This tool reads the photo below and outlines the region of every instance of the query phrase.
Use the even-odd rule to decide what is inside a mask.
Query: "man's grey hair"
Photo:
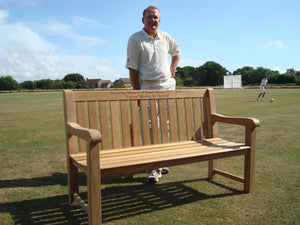
[[[159,9],[156,7],[152,5],[148,7],[143,11],[143,17],[144,17],[147,11],[153,9],[159,10],[157,11],[160,13]]]

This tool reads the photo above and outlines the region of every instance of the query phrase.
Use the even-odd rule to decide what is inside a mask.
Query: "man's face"
[[[144,24],[144,28],[146,31],[147,32],[156,32],[158,27],[160,23],[160,14],[158,10],[156,9],[150,9],[148,10],[147,10],[142,20]]]

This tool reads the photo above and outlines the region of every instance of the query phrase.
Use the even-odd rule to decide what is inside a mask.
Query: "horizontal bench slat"
[[[143,171],[155,168],[159,168],[163,166],[162,165],[167,167],[180,165],[193,163],[205,161],[230,157],[242,155],[244,155],[250,150],[248,149],[242,149],[240,150],[232,150],[228,151],[228,150],[213,152],[209,154],[208,153],[200,155],[193,155],[189,156],[185,153],[184,157],[178,158],[180,157],[169,159],[167,159],[149,162],[149,160],[143,163],[139,164],[128,165],[122,166],[120,165],[116,167],[108,168],[101,169],[101,176],[119,175],[120,174],[132,173],[136,172]]]
[[[150,151],[151,152],[155,146],[159,146],[160,150],[174,148],[184,148],[191,147],[195,146],[199,148],[199,143],[196,141],[185,141],[183,142],[177,142],[155,145],[142,146],[126,148],[110,150],[104,150],[100,151],[101,158],[121,155],[123,156],[127,154],[127,155],[132,154],[143,154]],[[243,144],[234,142],[227,141],[220,138],[215,138],[211,139],[206,139],[202,144],[206,146],[215,145],[223,146],[224,147],[243,146]],[[79,153],[77,154],[72,154],[71,156],[76,160],[81,160],[86,158],[86,153]]]
[[[154,90],[132,91],[74,91],[74,101],[103,101],[126,100],[146,100],[157,99],[155,100],[164,99],[189,98],[203,98],[206,91],[206,89],[194,89],[190,90],[167,90],[169,91],[163,90],[158,90],[152,91]]]
[[[137,155],[136,154],[134,159],[131,155],[127,156],[123,156],[111,158],[105,161],[105,159],[100,161],[100,168],[103,169],[112,168],[121,166],[134,165],[143,164],[149,162],[149,163],[156,162],[167,161],[176,159],[180,159],[194,157],[199,157],[203,155],[221,153],[233,151],[238,151],[238,149],[222,149],[213,147],[213,148],[204,148],[198,147],[200,148],[184,149],[176,149],[167,151],[162,153],[158,150],[155,152],[148,153]],[[239,148],[240,150],[244,150],[248,148]]]
[[[211,146],[211,147],[199,144],[200,143],[191,143],[191,145],[185,145],[177,146],[175,145],[171,147],[157,146],[158,147],[153,146],[153,148],[145,151],[124,151],[124,153],[121,152],[117,154],[113,154],[113,153],[108,157],[102,157],[101,160],[103,164],[108,163],[109,163],[113,160],[118,161],[119,159],[119,162],[123,161],[127,162],[133,160],[131,161],[137,162],[137,159],[140,158],[142,159],[149,158],[149,160],[156,155],[157,155],[158,159],[160,157],[175,157],[173,156],[177,154],[180,155],[184,155],[188,153],[193,153],[198,154],[199,152],[203,153],[208,152],[215,150],[219,151],[223,149],[236,149],[234,150],[243,149],[247,149],[250,147],[246,146],[240,146],[238,145],[229,147],[217,146]],[[100,156],[101,158],[101,153]]]

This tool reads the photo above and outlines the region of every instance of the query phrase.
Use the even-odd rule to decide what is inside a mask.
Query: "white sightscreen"
[[[224,76],[224,88],[242,88],[242,76],[240,75],[228,75]]]

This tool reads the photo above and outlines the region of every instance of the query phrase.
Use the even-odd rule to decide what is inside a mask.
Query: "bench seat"
[[[118,175],[142,171],[160,167],[163,163],[164,166],[172,166],[209,160],[213,159],[224,158],[241,155],[245,155],[250,150],[250,146],[247,146],[241,143],[230,142],[220,138],[213,138],[211,139],[205,139],[202,141],[190,141],[144,146],[126,148],[124,149],[104,150],[100,152],[100,158],[99,158],[101,174],[102,177],[113,175]],[[83,171],[87,172],[87,166],[86,153],[79,153],[70,155],[74,165]]]

